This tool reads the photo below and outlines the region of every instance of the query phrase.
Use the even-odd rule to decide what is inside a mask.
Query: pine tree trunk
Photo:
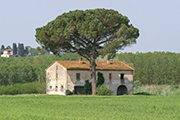
[[[95,56],[95,49],[93,49],[90,60],[90,69],[91,73],[92,87],[92,95],[96,95],[96,69]]]

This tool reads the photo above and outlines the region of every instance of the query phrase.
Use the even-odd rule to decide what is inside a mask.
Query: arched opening
[[[117,89],[117,95],[122,95],[127,94],[127,87],[124,85],[120,85]]]

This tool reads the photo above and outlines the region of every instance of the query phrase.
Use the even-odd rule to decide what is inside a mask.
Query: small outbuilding
[[[84,91],[83,86],[85,85],[85,81],[89,79],[91,83],[90,65],[89,61],[82,61],[82,59],[78,60],[80,61],[56,61],[51,64],[46,70],[46,77],[47,85],[46,94],[54,94],[65,95],[65,91],[68,90],[73,91],[74,89],[76,93],[84,94]],[[100,71],[103,75],[105,79],[104,85],[111,89],[114,92],[111,94],[115,95],[132,94],[133,92],[133,73],[134,69],[123,62],[121,61],[96,61],[97,66],[96,67],[96,74]]]

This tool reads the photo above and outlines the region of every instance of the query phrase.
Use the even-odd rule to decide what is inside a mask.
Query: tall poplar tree
[[[25,48],[25,54],[27,55],[29,52],[29,50],[27,46]]]
[[[1,47],[1,50],[4,50],[5,48],[3,44]]]
[[[0,55],[3,54],[3,50],[5,49],[4,45],[1,45],[0,54]]]
[[[17,47],[16,43],[13,43],[13,56],[16,56],[17,54]]]
[[[20,56],[24,56],[24,52],[25,54],[24,49],[24,44],[20,44],[19,42],[18,47],[18,55]]]
[[[36,40],[41,46],[47,50],[52,52],[57,55],[66,52],[76,52],[85,58],[90,62],[90,66],[92,85],[92,94],[96,94],[96,64],[95,59],[100,55],[105,56],[103,55],[108,55],[108,58],[113,58],[118,50],[122,49],[127,46],[135,43],[139,35],[139,30],[130,24],[129,23],[129,19],[125,16],[122,15],[117,11],[106,9],[96,9],[94,10],[77,10],[68,12],[63,14],[59,16],[54,20],[50,22],[45,26],[36,29]]]

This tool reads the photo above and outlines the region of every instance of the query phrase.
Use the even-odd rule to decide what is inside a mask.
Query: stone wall
[[[113,95],[116,95],[117,93],[117,88],[121,85],[125,85],[127,88],[127,92],[131,91],[129,90],[133,91],[133,72],[131,71],[97,71],[96,73],[100,72],[104,74],[103,75],[105,79],[104,86],[105,84],[108,88],[112,89],[113,93]],[[71,85],[67,88],[72,91],[74,88],[74,86],[84,86],[85,82],[85,80],[90,80],[91,82],[90,71],[88,70],[68,70],[68,77],[69,85]],[[80,81],[76,81],[76,73],[80,73]],[[124,74],[124,82],[121,82],[119,75],[121,74]],[[111,74],[111,81],[109,78],[109,74]]]

